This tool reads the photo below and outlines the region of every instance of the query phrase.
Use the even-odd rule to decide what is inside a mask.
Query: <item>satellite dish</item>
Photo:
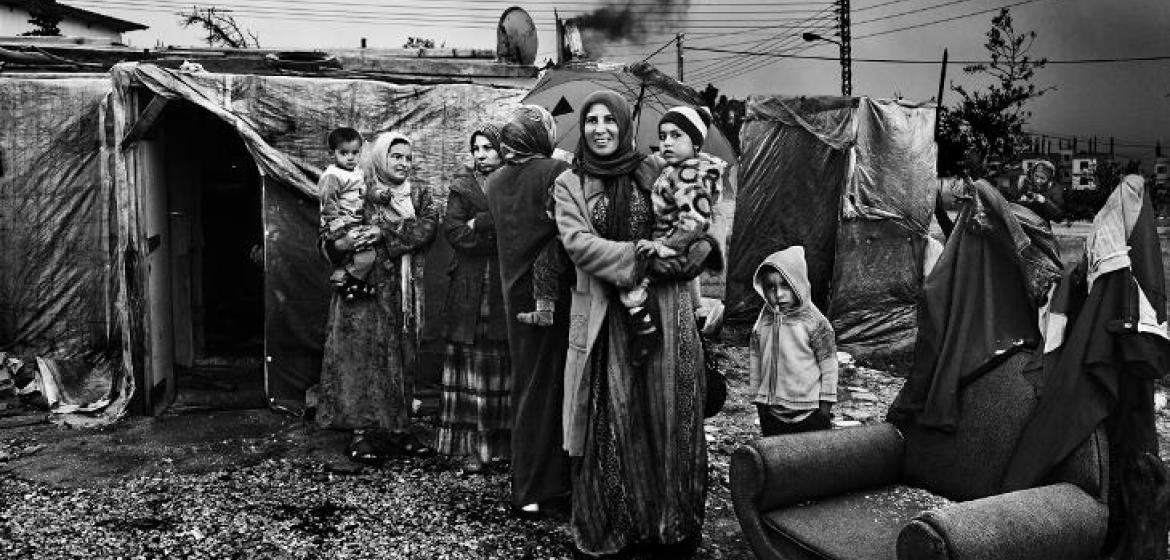
[[[504,11],[499,21],[497,31],[497,56],[504,61],[525,65],[531,65],[535,62],[538,46],[537,32],[533,20],[526,11],[516,5]]]

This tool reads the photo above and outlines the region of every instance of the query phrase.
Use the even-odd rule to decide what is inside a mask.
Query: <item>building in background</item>
[[[57,3],[62,19],[58,25],[62,37],[94,39],[99,42],[124,43],[123,34],[130,31],[145,30],[148,26],[68,5]],[[0,37],[16,37],[33,30],[35,26],[29,21],[32,17],[29,6],[33,4],[33,0],[0,0]]]

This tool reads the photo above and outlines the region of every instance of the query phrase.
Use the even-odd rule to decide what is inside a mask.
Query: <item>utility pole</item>
[[[676,33],[676,37],[677,65],[677,76],[679,82],[684,82],[684,48],[683,41],[684,35],[681,33]]]
[[[850,97],[852,92],[851,81],[851,63],[850,0],[838,0],[839,6],[840,50],[840,59],[842,67],[842,95],[846,97]]]

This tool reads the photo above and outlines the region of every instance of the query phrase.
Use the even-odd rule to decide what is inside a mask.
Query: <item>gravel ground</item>
[[[149,436],[115,429],[88,432],[45,426],[33,430],[0,430],[0,558],[348,558],[521,559],[570,558],[570,539],[564,519],[524,520],[509,513],[507,468],[498,467],[481,476],[464,476],[443,458],[393,461],[380,468],[355,468],[338,455],[344,439],[334,436],[322,442],[320,432],[299,421],[284,418],[271,427],[262,423],[225,438],[190,433],[210,419],[184,414],[178,441],[154,448]],[[723,413],[707,421],[711,482],[701,559],[749,560],[752,556],[742,539],[731,504],[728,482],[729,454],[740,444],[759,435],[755,411],[745,397],[747,353],[744,347],[718,345],[716,349],[728,378],[731,393]],[[838,419],[877,422],[901,381],[874,370],[861,369],[842,376],[845,400],[837,409]],[[87,453],[75,468],[57,473],[50,466],[83,452],[88,447],[109,444],[112,450]],[[130,457],[118,444],[142,451]]]
[[[464,476],[445,459],[395,460],[379,468],[356,468],[339,455],[345,437],[317,430],[303,422],[255,410],[242,420],[193,415],[136,421],[179,424],[163,446],[150,432],[138,433],[135,427],[84,431],[52,427],[0,430],[0,558],[340,558],[525,559],[570,558],[570,539],[564,519],[525,520],[510,514],[507,467],[495,467],[482,476]],[[732,450],[760,434],[755,411],[745,395],[747,352],[742,346],[718,345],[715,349],[729,381],[730,397],[722,413],[707,421],[711,482],[700,559],[750,560],[752,556],[744,542],[731,505],[727,467]],[[837,423],[879,423],[903,380],[866,367],[843,369]],[[228,435],[203,433],[210,422],[241,422],[248,425]],[[1158,421],[1164,455],[1169,447],[1170,419],[1163,410]]]

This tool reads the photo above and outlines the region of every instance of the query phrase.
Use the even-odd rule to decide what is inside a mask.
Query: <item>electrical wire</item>
[[[986,9],[941,19],[926,22],[857,36],[853,37],[853,41],[879,36],[925,27],[956,20],[999,11],[1005,8],[1015,7],[1040,1],[1042,0],[1021,0],[1021,1],[989,9]]]
[[[693,76],[705,76],[701,79],[707,79],[711,76],[723,72],[727,72],[748,66],[752,63],[751,59],[732,60],[725,65],[720,66],[718,61],[709,63],[695,70]],[[794,38],[786,33],[782,33],[758,42],[752,48],[753,50],[764,49],[778,49],[792,45]],[[826,14],[832,11],[835,5],[830,5],[819,13],[802,21],[800,27],[806,30],[812,25],[815,20],[825,20],[827,15],[831,18],[833,14]]]
[[[833,61],[839,61],[839,57],[793,55],[781,53],[732,50],[727,49],[684,46],[684,50],[689,50],[749,56],[788,58]],[[1170,60],[1170,55],[1106,58],[1094,58],[1047,60],[1044,64],[1086,64],[1154,61]],[[940,60],[914,59],[873,58],[860,58],[852,57],[852,62],[875,63],[908,64],[939,64]],[[991,60],[950,60],[949,63],[970,65],[971,64],[991,64]]]
[[[868,20],[855,21],[853,25],[863,25],[900,17],[917,14],[932,10],[951,6],[972,1],[973,0],[951,0],[951,1],[897,13],[885,15]]]
[[[752,72],[769,64],[772,60],[749,56],[737,55],[742,56],[740,60],[724,66],[702,76],[703,81],[718,81]],[[776,49],[762,52],[769,52],[775,54],[788,54],[796,52],[802,52],[818,44],[804,44],[803,39],[795,35],[776,45]],[[809,27],[807,31],[818,31],[830,29],[837,24],[834,20],[815,26]],[[747,51],[751,53],[759,53],[762,51]]]

